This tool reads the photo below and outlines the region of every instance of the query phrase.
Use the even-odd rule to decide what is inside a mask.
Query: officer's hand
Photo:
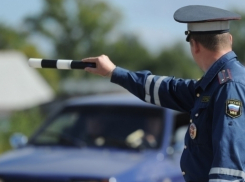
[[[93,57],[82,59],[83,63],[84,62],[96,63],[96,68],[91,68],[89,67],[85,68],[85,71],[102,76],[112,77],[111,76],[111,75],[116,66],[114,65],[106,55],[102,55],[98,57]]]

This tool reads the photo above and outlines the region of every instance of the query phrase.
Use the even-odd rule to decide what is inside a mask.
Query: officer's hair
[[[221,50],[224,48],[230,47],[232,46],[230,40],[230,34],[228,33],[224,33],[222,34],[193,34],[189,36],[191,36],[190,39],[192,39],[201,44],[207,49],[212,51],[216,51]]]

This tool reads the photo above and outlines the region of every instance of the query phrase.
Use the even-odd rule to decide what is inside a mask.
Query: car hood
[[[20,149],[9,152],[1,156],[0,161],[0,174],[5,174],[38,175],[49,175],[54,176],[58,175],[65,176],[77,176],[110,177],[126,171],[135,167],[141,163],[145,160],[147,155],[139,152],[135,152],[131,151],[129,152],[104,149],[96,149],[86,148],[78,149],[74,148],[44,147],[26,147],[21,149]],[[146,159],[149,160],[149,155]]]

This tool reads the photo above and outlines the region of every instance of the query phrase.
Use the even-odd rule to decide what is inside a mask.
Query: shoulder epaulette
[[[229,69],[225,69],[227,70],[223,70],[218,73],[218,75],[219,83],[222,84],[228,82],[230,80],[232,80],[232,77]]]

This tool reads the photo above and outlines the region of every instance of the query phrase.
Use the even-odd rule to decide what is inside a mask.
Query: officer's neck
[[[198,57],[198,64],[202,70],[206,73],[209,68],[221,57],[225,54],[231,51],[232,50],[231,48],[219,50],[220,51],[211,51],[207,49],[203,48],[203,49],[204,50],[200,51],[200,55]]]

